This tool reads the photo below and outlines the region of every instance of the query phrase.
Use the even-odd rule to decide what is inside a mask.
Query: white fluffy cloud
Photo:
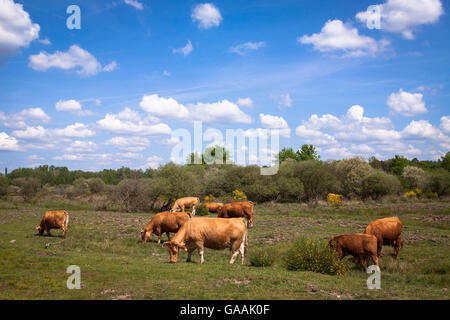
[[[121,150],[123,150],[133,152],[139,152],[144,150],[147,149],[150,144],[150,142],[147,138],[143,137],[136,136],[134,137],[127,137],[117,136],[119,137],[114,137],[104,143],[107,145],[111,145]]]
[[[0,123],[3,127],[8,128],[24,128],[27,126],[27,122],[40,123],[48,123],[51,118],[40,108],[28,108],[30,109],[25,109],[18,113],[12,113],[6,114],[0,111]]]
[[[8,135],[8,134],[4,132],[0,132],[0,151],[17,151],[20,149],[18,143],[17,139]]]
[[[251,107],[253,106],[253,102],[251,98],[249,97],[245,98],[238,98],[237,103],[239,106],[244,107]]]
[[[290,138],[290,135],[291,131],[285,119],[281,117],[277,116],[267,115],[261,113],[260,115],[260,119],[261,123],[264,128],[272,129],[276,129],[281,137],[288,138]]]
[[[405,39],[413,39],[414,37],[413,30],[421,25],[434,23],[438,21],[439,17],[444,14],[443,6],[440,0],[388,0],[383,4],[379,5],[381,16],[380,26],[382,30],[402,34]],[[370,16],[366,11],[357,13],[356,18],[365,23]]]
[[[413,116],[425,113],[428,111],[423,100],[423,94],[419,93],[411,93],[404,91],[401,89],[396,93],[392,93],[387,100],[387,104],[392,111],[399,114],[406,116]]]
[[[440,126],[445,133],[450,134],[450,116],[442,116],[440,120]]]
[[[64,137],[72,137],[83,138],[95,136],[96,134],[93,130],[89,129],[85,124],[81,123],[76,123],[72,125],[70,125],[62,129],[52,129],[52,130],[57,136]]]
[[[14,130],[12,133],[13,136],[20,139],[29,140],[54,141],[56,139],[76,137],[77,138],[83,138],[95,136],[95,132],[87,127],[85,124],[79,123],[75,123],[75,124],[64,127],[66,128],[56,129],[48,129],[41,126],[28,126],[22,130]]]
[[[213,4],[209,3],[203,3],[205,4],[200,4],[195,7],[192,12],[191,17],[193,21],[198,23],[200,29],[208,29],[212,27],[216,27],[220,25],[220,24],[223,19],[219,11]]]
[[[291,107],[292,105],[292,100],[289,93],[285,93],[287,94],[281,94],[278,99],[278,106],[281,107]]]
[[[11,55],[20,47],[27,47],[31,41],[38,39],[39,35],[40,27],[38,24],[32,22],[28,13],[23,8],[23,4],[16,3],[12,0],[0,0],[0,63],[4,56]]]
[[[65,148],[65,151],[68,152],[92,152],[96,150],[97,148],[97,146],[95,142],[91,141],[83,141],[77,140],[73,142],[72,142],[69,147]]]
[[[244,55],[249,52],[258,50],[259,48],[267,46],[266,45],[266,43],[262,41],[258,41],[260,42],[247,42],[230,48],[230,52],[232,52],[240,55]]]
[[[224,100],[212,103],[203,103],[199,102],[194,105],[189,105],[192,117],[195,119],[207,122],[232,123],[243,123],[248,124],[252,121],[250,116],[245,113],[234,103],[224,99]]]
[[[39,71],[44,71],[50,68],[59,68],[65,70],[76,69],[76,73],[82,76],[91,76],[97,74],[102,70],[102,66],[94,56],[87,51],[76,45],[72,45],[67,52],[56,51],[53,55],[42,50],[38,55],[31,55],[29,58],[29,66],[33,69]]]
[[[145,118],[141,117],[138,113],[126,107],[123,111],[118,114],[108,114],[102,119],[96,122],[100,128],[107,131],[115,133],[127,134],[142,135],[152,135],[171,134],[171,129],[167,124],[161,123],[155,123],[156,119],[150,118]]]
[[[184,47],[177,49],[172,49],[172,52],[175,53],[181,53],[185,56],[189,55],[193,50],[193,46],[190,40],[188,40],[188,42]]]
[[[64,111],[79,115],[89,115],[93,113],[82,109],[82,107],[81,103],[76,100],[72,99],[68,100],[59,100],[55,105],[55,109],[59,111]]]
[[[384,50],[388,43],[386,40],[377,41],[372,38],[365,36],[359,34],[357,29],[346,25],[341,21],[336,19],[327,21],[319,33],[312,34],[311,36],[306,35],[297,38],[297,41],[303,44],[312,44],[315,50],[322,52],[341,52],[348,57],[373,56]]]
[[[450,138],[444,134],[437,128],[427,121],[423,120],[416,121],[412,120],[402,131],[402,136],[406,139],[410,139],[414,140],[418,139],[420,140],[424,139],[440,141],[445,142],[450,142]]]
[[[125,3],[129,5],[134,7],[135,9],[139,10],[143,10],[144,8],[143,9],[143,4],[140,2],[136,0],[124,0]]]
[[[157,169],[163,161],[163,158],[162,158],[158,156],[152,156],[148,157],[146,162],[142,167],[141,165],[141,169],[145,170],[149,168],[153,169]]]
[[[184,105],[180,104],[173,98],[169,98],[159,97],[156,93],[151,95],[144,95],[140,103],[140,107],[145,111],[150,114],[157,116],[165,117],[184,118],[188,117],[189,113],[188,109]]]

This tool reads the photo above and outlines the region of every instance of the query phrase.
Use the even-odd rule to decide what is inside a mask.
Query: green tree
[[[409,165],[409,161],[405,157],[397,155],[395,155],[395,156],[391,161],[390,171],[395,174],[400,176],[403,172],[403,169],[407,166]]]
[[[309,145],[305,144],[296,152],[297,158],[297,159],[302,161],[309,160],[320,160],[320,157],[317,152],[316,148],[312,145],[311,144]]]
[[[3,196],[5,196],[7,194],[9,183],[8,178],[0,174],[0,197]]]
[[[186,164],[189,165],[200,164],[204,165],[208,164],[210,165],[216,163],[216,153],[218,159],[222,158],[222,164],[230,163],[231,156],[229,152],[224,148],[217,145],[213,147],[205,148],[203,155],[198,153],[199,152],[194,152],[190,154],[186,160]]]
[[[441,167],[445,169],[450,172],[450,151],[448,151],[445,156],[444,155],[441,159]]]
[[[289,159],[298,160],[297,156],[299,155],[292,149],[294,148],[283,148],[278,154],[279,163],[281,163]]]

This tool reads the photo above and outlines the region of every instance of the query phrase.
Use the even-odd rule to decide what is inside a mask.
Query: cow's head
[[[148,230],[144,229],[142,229],[140,233],[141,237],[143,243],[147,242],[150,238],[151,234]]]
[[[35,228],[35,231],[36,229],[39,233],[40,234],[42,235],[44,231],[44,230],[41,225],[37,225]]]
[[[169,261],[171,263],[176,263],[178,259],[179,249],[183,249],[187,252],[187,248],[183,245],[173,241],[172,239],[172,241],[164,242],[165,243],[163,244],[168,246],[169,254],[170,254]]]

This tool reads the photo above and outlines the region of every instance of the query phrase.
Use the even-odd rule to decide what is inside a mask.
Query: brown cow
[[[358,262],[363,266],[366,262],[366,258],[371,258],[378,267],[377,245],[377,241],[376,237],[371,235],[365,234],[346,234],[333,237],[329,242],[330,248],[336,250],[340,259],[348,255],[352,255],[355,259]]]
[[[248,219],[249,227],[253,227],[254,223],[254,205],[252,201],[245,201],[243,202],[236,202],[224,204],[218,211],[218,218],[223,218],[244,217]]]
[[[386,218],[380,219],[370,222],[366,228],[364,233],[374,235],[377,239],[377,254],[380,258],[382,247],[384,245],[389,245],[394,247],[394,254],[396,259],[398,258],[398,254],[400,247],[403,247],[403,241],[401,238],[402,228],[402,224],[401,220],[397,217],[390,217]]]
[[[197,197],[183,197],[185,198],[180,198],[175,201],[172,207],[171,212],[176,212],[180,211],[184,212],[186,207],[187,208],[192,208],[192,215],[195,215],[195,207],[200,203],[200,199]]]
[[[163,243],[168,246],[170,257],[168,262],[176,263],[178,259],[179,249],[183,249],[188,252],[187,262],[191,262],[191,253],[198,248],[200,256],[200,262],[204,264],[204,247],[218,250],[222,250],[229,247],[232,252],[232,256],[229,264],[233,264],[238,254],[241,254],[243,265],[245,262],[245,256],[248,247],[247,236],[247,229],[245,219],[243,218],[224,219],[220,218],[201,218],[192,218],[182,226],[178,232],[171,241]]]
[[[222,208],[223,204],[224,203],[210,202],[205,202],[204,204],[207,208],[209,212],[214,213],[218,213],[221,208]]]
[[[184,223],[190,219],[190,214],[185,212],[162,212],[153,216],[149,223],[145,228],[141,230],[141,238],[143,243],[149,240],[153,232],[158,236],[158,245],[160,242],[161,234],[166,233],[170,242],[170,232],[176,233]]]
[[[67,211],[46,211],[41,221],[40,225],[36,226],[35,228],[40,233],[38,234],[43,235],[44,231],[47,231],[49,237],[50,235],[50,229],[63,229],[63,236],[65,239],[68,226],[69,219],[69,215]]]

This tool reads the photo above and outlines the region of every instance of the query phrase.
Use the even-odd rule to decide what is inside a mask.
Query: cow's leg
[[[200,259],[200,263],[203,264],[204,262],[204,249],[202,245],[199,249]]]
[[[383,241],[384,240],[380,239],[378,240],[377,241],[377,256],[380,257],[381,255],[382,248],[383,242]]]
[[[188,252],[188,256],[186,262],[191,262],[191,257],[192,253],[194,250],[189,249]]]
[[[168,232],[166,232],[167,238],[168,236],[168,241],[171,241],[170,237],[170,233]]]
[[[49,237],[51,237],[50,228],[48,228],[47,231]]]
[[[158,237],[157,244],[160,244],[161,233],[158,233]]]

